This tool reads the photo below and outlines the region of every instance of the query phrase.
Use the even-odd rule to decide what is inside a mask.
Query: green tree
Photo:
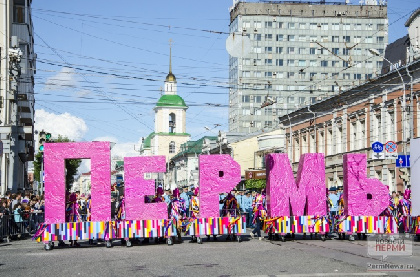
[[[247,189],[251,189],[260,190],[264,189],[266,186],[266,179],[249,179],[245,181],[245,185]]]
[[[76,175],[78,169],[81,163],[81,159],[66,159],[65,161],[66,175],[66,188],[69,189],[71,185],[74,181],[74,175]],[[36,156],[35,155],[34,166],[34,179],[38,181],[40,181],[40,177],[41,165],[43,157],[43,152],[38,152]],[[54,142],[72,142],[71,140],[66,137],[59,135],[57,139],[54,140]]]

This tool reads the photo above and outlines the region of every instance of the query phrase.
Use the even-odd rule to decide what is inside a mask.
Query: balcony
[[[12,23],[12,36],[17,36],[18,38],[18,42],[21,44],[32,44],[33,42],[32,34],[32,30],[29,24],[23,23]]]

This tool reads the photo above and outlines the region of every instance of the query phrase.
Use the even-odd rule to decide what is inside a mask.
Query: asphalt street
[[[225,237],[220,237],[218,241],[207,241],[205,238],[203,244],[189,243],[190,237],[183,237],[184,242],[170,246],[163,244],[135,244],[129,248],[121,245],[119,241],[114,242],[112,248],[106,248],[104,244],[90,245],[86,242],[81,242],[81,247],[75,248],[68,247],[60,248],[56,246],[52,251],[44,251],[43,244],[34,242],[30,238],[0,243],[0,276],[376,276],[420,276],[420,242],[414,242],[413,256],[407,257],[388,257],[386,262],[392,264],[413,264],[415,268],[411,271],[368,271],[368,263],[377,264],[382,264],[380,257],[370,257],[367,253],[367,241],[359,240],[351,242],[347,240],[328,240],[324,242],[318,239],[304,239],[298,234],[294,240],[287,240],[286,242],[251,239],[249,235],[244,235],[241,243],[234,241],[225,241]]]

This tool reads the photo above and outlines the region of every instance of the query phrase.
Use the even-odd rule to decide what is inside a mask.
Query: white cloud
[[[74,69],[70,68],[64,67],[55,75],[47,79],[46,84],[45,82],[44,90],[55,90],[53,91],[68,89],[74,88],[77,86],[78,82],[74,74],[76,74],[75,73]]]
[[[111,154],[112,158],[118,159],[122,159],[121,160],[125,157],[135,156],[139,156],[139,152],[138,152],[141,141],[135,142],[131,142],[119,143],[117,138],[110,136],[106,136],[102,137],[98,137],[93,140],[94,141],[108,141],[112,143],[115,143],[111,150]]]
[[[71,140],[78,141],[82,140],[88,130],[88,128],[85,122],[82,118],[77,117],[68,113],[59,114],[49,113],[42,109],[35,111],[35,130],[39,131],[43,130],[47,132],[51,133],[53,138],[59,135],[69,138]],[[38,141],[38,138],[35,139]]]

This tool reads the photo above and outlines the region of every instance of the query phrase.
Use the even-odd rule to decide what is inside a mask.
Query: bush
[[[245,181],[246,190],[247,189],[261,190],[264,189],[266,186],[266,179],[249,179]]]

